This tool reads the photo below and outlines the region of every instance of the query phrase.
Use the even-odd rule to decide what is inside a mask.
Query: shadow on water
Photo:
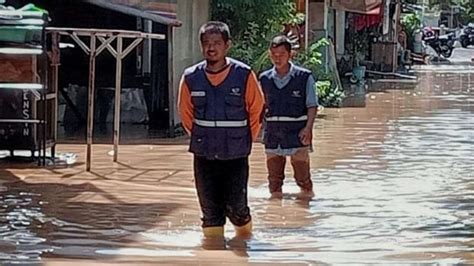
[[[44,258],[76,258],[101,259],[98,249],[133,247],[135,235],[148,230],[153,227],[166,215],[174,209],[179,208],[179,204],[166,202],[160,203],[126,203],[89,183],[73,184],[43,183],[36,184],[25,182],[7,170],[0,169],[0,262],[30,263],[39,261]]]

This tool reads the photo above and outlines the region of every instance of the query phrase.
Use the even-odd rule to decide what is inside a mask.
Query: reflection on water
[[[0,184],[0,261],[31,262],[51,258],[114,259],[137,261],[150,259],[162,262],[214,262],[231,261],[237,263],[374,263],[409,262],[474,263],[474,81],[472,72],[451,73],[428,72],[421,74],[419,86],[414,89],[384,89],[369,93],[366,97],[366,107],[326,110],[324,119],[318,120],[315,133],[316,150],[312,158],[316,196],[312,200],[299,198],[296,185],[289,176],[282,200],[269,199],[264,178],[249,189],[249,196],[254,219],[255,235],[249,242],[241,242],[228,238],[224,247],[205,253],[195,209],[195,194],[177,192],[166,202],[152,204],[122,203],[112,198],[110,204],[100,203],[66,202],[83,192],[92,190],[104,197],[106,193],[95,188],[59,185],[53,188],[17,182]],[[173,197],[186,204],[172,206]],[[232,228],[226,228],[226,236],[233,236]]]
[[[39,260],[41,255],[45,252],[52,251],[52,247],[44,245],[45,239],[37,235],[33,230],[41,227],[44,216],[41,209],[40,195],[22,192],[17,195],[6,193],[6,187],[0,186],[2,193],[0,197],[0,261],[5,260],[14,260],[20,262],[24,261]]]
[[[22,263],[39,261],[43,258],[53,257],[84,258],[98,259],[100,256],[108,254],[107,250],[113,250],[123,248],[133,250],[134,246],[134,236],[151,228],[161,220],[160,215],[166,215],[172,210],[180,206],[174,203],[148,203],[144,204],[124,203],[91,185],[66,185],[50,183],[42,184],[32,184],[16,181],[16,182],[2,184],[3,192],[0,196],[0,261]],[[95,202],[75,202],[71,200],[90,192],[94,192],[108,199],[109,203]],[[6,171],[0,170],[4,178]],[[42,195],[36,191],[42,191]],[[21,191],[32,191],[27,193]]]

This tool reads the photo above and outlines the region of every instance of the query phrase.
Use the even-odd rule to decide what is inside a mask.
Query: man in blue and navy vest
[[[261,126],[261,115],[264,103],[264,98],[256,76],[248,66],[236,60],[226,57],[230,44],[230,35],[228,26],[221,22],[209,22],[200,28],[200,39],[203,55],[205,60],[186,69],[181,80],[178,105],[184,129],[190,134],[191,138],[189,151],[194,154],[194,173],[196,186],[202,213],[202,223],[204,237],[223,237],[226,216],[235,227],[236,236],[246,238],[250,236],[252,228],[250,212],[247,202],[247,187],[249,175],[248,157],[251,151],[252,141],[256,139]]]
[[[260,75],[259,80],[265,95],[266,105],[264,139],[268,173],[269,189],[272,196],[278,198],[282,196],[282,187],[284,179],[286,157],[290,156],[296,182],[304,196],[313,197],[313,184],[311,178],[309,153],[311,149],[313,124],[317,112],[318,100],[315,88],[315,80],[310,70],[297,66],[290,62],[291,54],[291,42],[284,34],[273,37],[269,50],[270,57],[274,66]]]

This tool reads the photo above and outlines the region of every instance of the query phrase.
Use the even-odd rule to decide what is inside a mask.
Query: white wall
[[[173,90],[172,104],[175,124],[180,122],[176,106],[179,82],[184,69],[198,61],[202,58],[200,49],[199,36],[198,32],[201,25],[209,20],[210,9],[209,0],[177,0],[177,18],[183,22],[182,26],[177,28],[173,28],[173,42],[172,69],[174,73],[172,82]]]
[[[336,10],[336,54],[338,55],[342,55],[345,53],[345,49],[344,45],[345,41],[345,15],[346,15],[344,10]]]
[[[326,38],[327,34],[329,1],[328,0],[324,0],[324,2],[317,2],[309,0],[307,13],[308,23],[309,28],[308,31],[309,36],[308,37],[308,45],[322,38]],[[328,52],[327,47],[323,49],[323,63],[327,67],[328,58],[327,56]]]

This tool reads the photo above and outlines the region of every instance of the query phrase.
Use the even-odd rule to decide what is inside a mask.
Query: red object
[[[370,10],[365,14],[368,15],[380,15],[381,11],[381,5],[380,5],[375,8]]]
[[[380,13],[373,15],[369,15],[355,14],[354,17],[354,21],[355,29],[358,31],[371,26],[380,24],[382,21],[382,15]],[[380,7],[379,10],[380,12]]]

